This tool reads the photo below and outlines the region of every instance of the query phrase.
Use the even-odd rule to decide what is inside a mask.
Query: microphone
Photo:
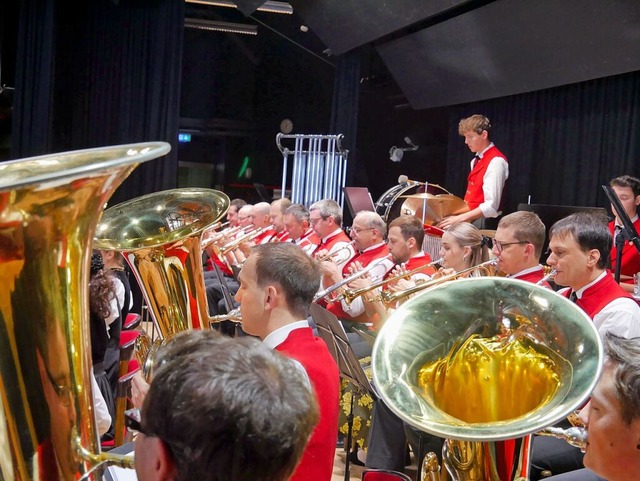
[[[425,182],[418,181],[414,180],[410,180],[407,176],[403,174],[398,177],[398,183],[401,184],[415,183],[419,184],[426,185]]]

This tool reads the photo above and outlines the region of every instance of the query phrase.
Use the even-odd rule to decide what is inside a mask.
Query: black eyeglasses
[[[503,242],[498,241],[494,239],[493,240],[493,245],[499,253],[503,251],[505,247],[507,247],[511,245],[524,244],[528,244],[531,242],[527,241]]]

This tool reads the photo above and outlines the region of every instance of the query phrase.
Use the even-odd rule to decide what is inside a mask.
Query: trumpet
[[[356,298],[372,290],[374,290],[395,282],[402,278],[409,277],[426,269],[443,263],[444,258],[440,258],[432,262],[416,268],[408,272],[384,279],[369,286],[358,289],[346,289],[339,300],[344,300],[348,305]]]
[[[252,230],[240,236],[234,240],[229,242],[223,246],[219,247],[212,243],[211,246],[215,252],[219,257],[224,257],[228,253],[236,249],[242,243],[251,241],[263,233],[273,228],[273,224],[265,227]]]
[[[391,253],[376,262],[372,263],[362,270],[358,271],[321,291],[314,296],[313,303],[325,297],[327,301],[331,301],[328,296],[343,286],[348,284],[354,280],[366,274],[386,261],[392,258]],[[338,296],[334,301],[341,301],[345,296]]]
[[[202,245],[203,250],[211,245],[211,244],[216,243],[225,237],[234,235],[244,230],[247,227],[237,226],[236,227],[228,228],[219,231],[210,237],[203,240]]]
[[[348,248],[353,246],[356,240],[352,240],[352,241],[333,252],[327,254],[327,255],[317,258],[316,257],[316,261],[321,262],[331,260],[331,259],[342,251]]]
[[[491,272],[491,267],[497,267],[497,259],[493,259],[457,272],[453,274],[421,283],[402,291],[393,292],[387,291],[383,291],[380,296],[379,300],[386,304],[392,304],[399,300],[412,295],[427,288],[441,284],[450,281],[479,269],[484,270],[488,276]]]

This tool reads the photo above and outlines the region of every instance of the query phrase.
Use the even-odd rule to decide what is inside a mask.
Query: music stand
[[[310,313],[317,327],[318,333],[328,346],[330,352],[336,361],[341,377],[350,381],[362,393],[369,394],[374,400],[378,398],[359,361],[350,345],[345,331],[336,316],[317,304],[311,303]],[[350,409],[347,419],[348,423],[347,441],[348,451],[345,462],[345,481],[349,481],[350,473],[350,462],[348,454],[351,449],[353,421],[353,409],[354,397],[352,394]]]

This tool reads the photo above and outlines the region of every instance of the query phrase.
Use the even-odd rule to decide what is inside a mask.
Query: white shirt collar
[[[322,242],[324,243],[331,238],[337,235],[339,235],[342,230],[341,228],[338,228],[328,235],[326,237],[322,238]]]
[[[377,244],[369,247],[363,250],[362,253],[370,251],[378,248],[385,244],[383,243],[385,242],[381,242]]]
[[[542,269],[542,265],[538,265],[520,271],[514,274],[508,275],[505,277],[510,278],[515,278],[531,273],[538,271]]]
[[[637,214],[632,218],[630,219],[632,223],[635,223],[638,219],[639,216]],[[618,224],[617,221],[614,223],[614,227],[620,229],[624,226]]]
[[[308,320],[301,320],[286,325],[275,330],[269,334],[264,338],[263,342],[268,348],[274,349],[285,341],[291,332],[298,329],[305,328],[309,328]]]

